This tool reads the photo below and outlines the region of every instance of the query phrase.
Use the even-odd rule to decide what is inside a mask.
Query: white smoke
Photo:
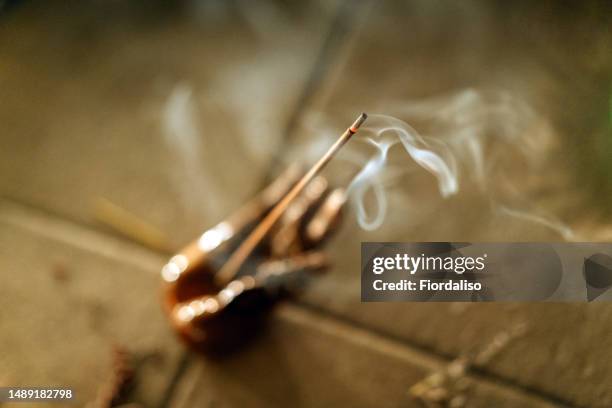
[[[524,101],[505,91],[482,91],[467,89],[453,94],[421,101],[401,102],[393,103],[392,115],[371,115],[355,138],[374,148],[373,154],[365,159],[352,140],[340,157],[355,166],[357,173],[349,184],[348,191],[360,226],[367,230],[377,229],[383,224],[388,207],[386,190],[390,188],[390,182],[399,175],[416,171],[414,164],[436,176],[439,194],[444,198],[457,194],[468,185],[475,186],[489,201],[494,213],[517,218],[552,229],[568,240],[574,238],[572,230],[549,214],[537,208],[528,198],[529,190],[536,179],[541,180],[541,172],[546,164],[546,156],[555,145],[550,125]],[[402,148],[407,154],[403,160],[389,163],[390,151]],[[320,149],[315,146],[311,146],[310,156]],[[366,203],[366,196],[374,199],[369,207]],[[328,144],[329,138],[325,138],[324,144]],[[407,201],[411,197],[408,190]]]
[[[192,88],[187,84],[182,83],[175,86],[165,104],[163,120],[164,139],[174,160],[170,173],[174,178],[173,185],[179,198],[179,202],[196,217],[218,212],[218,200],[209,199],[219,193],[219,188],[213,180],[202,167],[205,136],[201,130],[197,118],[197,106],[193,97]]]
[[[456,162],[454,157],[446,145],[437,141],[423,138],[407,124],[398,119],[389,116],[379,115],[371,115],[369,119],[370,123],[385,122],[381,127],[367,126],[362,133],[373,133],[368,137],[367,142],[376,148],[377,152],[373,158],[369,160],[349,185],[348,192],[354,202],[360,225],[367,230],[372,230],[381,226],[387,209],[387,203],[381,176],[386,164],[389,149],[396,145],[401,144],[412,159],[418,164],[436,176],[441,196],[446,197],[455,194],[458,190]],[[365,196],[369,189],[373,190],[377,204],[376,215],[372,216],[368,215],[365,208]]]
[[[516,218],[554,230],[567,240],[575,238],[571,229],[546,212],[539,210],[529,198],[529,190],[536,180],[542,180],[541,173],[548,154],[554,146],[552,132],[546,121],[527,104],[510,93],[501,91],[482,91],[467,89],[453,94],[425,100],[392,103],[391,115],[371,114],[365,125],[334,161],[348,163],[351,170],[347,190],[359,224],[364,230],[373,230],[382,226],[389,208],[387,193],[395,190],[396,181],[420,172],[430,172],[434,177],[441,198],[448,198],[476,186],[490,202],[493,213]],[[184,203],[197,203],[193,211],[208,213],[215,212],[214,201],[207,198],[223,191],[200,167],[204,138],[198,126],[191,87],[179,84],[172,92],[165,107],[164,124],[166,141],[176,155],[177,176],[176,185]],[[311,132],[322,136],[315,141],[309,139],[306,145],[298,146],[300,158],[312,161],[319,157],[338,136],[332,126],[322,126],[320,116],[306,122],[315,125]],[[405,203],[421,192],[407,188]],[[406,223],[413,222],[408,212]]]

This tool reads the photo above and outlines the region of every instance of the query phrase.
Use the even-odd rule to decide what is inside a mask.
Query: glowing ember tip
[[[355,121],[349,128],[349,131],[353,133],[356,133],[360,126],[364,123],[367,118],[367,114],[365,113],[361,113],[360,115]]]

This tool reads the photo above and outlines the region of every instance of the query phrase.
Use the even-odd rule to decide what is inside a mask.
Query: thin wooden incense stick
[[[353,135],[358,131],[359,127],[363,124],[367,117],[366,113],[361,113],[355,121],[317,162],[312,167],[271,210],[230,257],[215,276],[215,283],[220,287],[224,286],[234,279],[240,268],[251,254],[256,247],[271,229],[291,203],[303,190],[308,184],[325,166]]]

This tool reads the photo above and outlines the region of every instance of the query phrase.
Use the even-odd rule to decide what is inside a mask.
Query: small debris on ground
[[[133,385],[134,379],[134,371],[131,353],[123,347],[119,345],[114,345],[112,353],[113,364],[111,377],[105,386],[101,389],[94,407],[99,408],[127,407],[134,408],[138,407],[138,404],[126,404],[125,399]]]
[[[482,366],[489,362],[505,348],[512,341],[526,333],[527,326],[522,323],[514,326],[508,330],[501,331],[483,348],[472,356],[462,356],[457,358],[409,388],[409,396],[427,408],[462,408],[467,406],[471,382],[467,376],[470,366]]]
[[[69,281],[70,277],[70,272],[66,264],[62,261],[57,261],[52,265],[51,270],[51,275],[54,280],[59,283],[65,283]]]

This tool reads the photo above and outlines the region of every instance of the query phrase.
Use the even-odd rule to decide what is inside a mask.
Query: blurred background
[[[612,306],[604,302],[589,304],[360,303],[359,255],[360,241],[608,241],[612,239],[612,43],[610,2],[394,1],[272,1],[168,0],[0,1],[0,382],[1,386],[64,386],[74,388],[78,406],[173,407],[293,406],[612,407]],[[278,308],[262,336],[245,349],[219,362],[190,353],[176,337],[161,312],[159,272],[167,257],[242,205],[290,163],[314,161],[361,111],[390,115],[429,138],[445,143],[457,162],[459,193],[443,198],[433,175],[416,165],[401,147],[393,149],[379,182],[385,193],[385,219],[376,230],[365,230],[352,205],[329,249],[334,266],[300,297]],[[333,182],[344,187],[377,150],[371,144],[356,142],[346,148],[326,173]],[[382,203],[369,193],[362,203],[372,216]],[[386,122],[372,121],[370,133]]]

